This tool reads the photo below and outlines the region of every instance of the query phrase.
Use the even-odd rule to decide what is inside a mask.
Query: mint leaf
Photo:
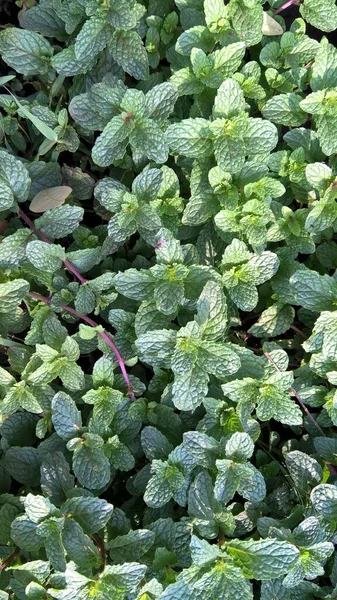
[[[234,561],[235,565],[240,566],[246,577],[253,577],[260,580],[268,580],[279,576],[286,572],[294,563],[299,555],[298,549],[293,545],[287,542],[270,539],[256,541],[243,541],[235,540],[230,542],[227,546],[227,551]]]
[[[45,74],[48,70],[48,64],[53,54],[53,49],[49,42],[43,38],[40,34],[30,31],[25,31],[12,27],[1,31],[0,37],[0,51],[3,59],[10,67],[27,76],[38,74]]]
[[[134,31],[120,31],[115,32],[109,45],[111,53],[115,61],[130,75],[138,79],[147,79],[148,75],[148,60],[146,51],[139,35]]]
[[[66,440],[69,440],[77,436],[81,430],[82,422],[81,415],[72,399],[67,394],[60,392],[54,396],[52,404],[52,418],[54,427],[59,436]]]
[[[114,508],[104,500],[97,498],[78,497],[69,499],[63,504],[62,509],[64,515],[71,514],[74,519],[80,524],[85,532],[90,534],[95,533],[104,527],[108,521]]]

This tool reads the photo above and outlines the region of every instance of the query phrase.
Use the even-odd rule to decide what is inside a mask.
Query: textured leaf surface
[[[53,49],[47,40],[37,33],[30,31],[25,31],[15,28],[1,30],[0,39],[0,51],[3,59],[10,67],[27,76],[39,73],[46,73],[48,69],[48,59],[50,60],[53,54]]]
[[[294,564],[299,555],[298,549],[293,545],[286,542],[269,539],[257,541],[242,541],[236,540],[230,543],[227,548],[236,565],[241,567],[244,574],[248,577],[253,577],[260,580],[267,580],[278,576],[287,571],[289,567]]]

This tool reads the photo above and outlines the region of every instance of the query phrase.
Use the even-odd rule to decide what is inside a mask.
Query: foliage
[[[337,518],[337,279],[337,49],[323,36],[306,34],[307,23],[328,33],[337,27],[336,0],[304,0],[289,26],[282,16],[281,0],[42,0],[21,2],[18,25],[6,24],[0,31],[0,50],[4,75],[0,80],[0,357],[0,600],[234,600],[304,600],[337,598],[336,528]]]

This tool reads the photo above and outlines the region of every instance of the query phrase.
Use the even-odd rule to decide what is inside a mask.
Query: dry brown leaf
[[[37,213],[42,213],[46,211],[57,207],[63,204],[68,196],[72,193],[72,188],[68,186],[55,186],[41,191],[36,194],[30,204],[30,211]]]
[[[282,27],[278,22],[265,12],[263,14],[263,18],[262,33],[267,36],[273,36],[282,35],[284,32]]]

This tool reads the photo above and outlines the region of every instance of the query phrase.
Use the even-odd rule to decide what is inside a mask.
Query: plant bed
[[[337,317],[337,52],[335,45],[337,9],[335,0],[293,2],[246,0],[64,0],[0,2],[0,145],[0,600],[242,600],[308,600],[337,598],[335,546],[337,514],[337,354],[336,345]]]

